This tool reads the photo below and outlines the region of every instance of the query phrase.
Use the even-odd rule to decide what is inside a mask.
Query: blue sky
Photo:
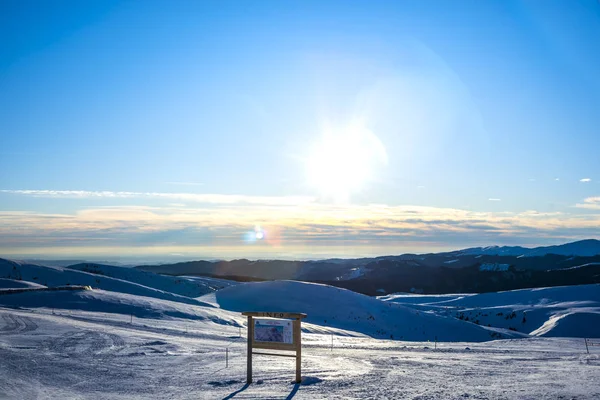
[[[422,252],[487,244],[549,244],[600,236],[600,74],[600,4],[596,1],[285,1],[8,1],[0,4],[0,255],[82,257],[328,257]]]

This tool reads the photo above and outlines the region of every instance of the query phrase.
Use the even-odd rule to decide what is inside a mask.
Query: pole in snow
[[[587,354],[589,354],[589,351],[587,338],[584,338],[585,343],[586,347]]]

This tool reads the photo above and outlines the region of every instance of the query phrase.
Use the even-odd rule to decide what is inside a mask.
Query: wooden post
[[[589,354],[589,351],[587,338],[584,338],[585,343],[586,347],[587,354]]]
[[[298,318],[293,321],[293,328],[294,342],[296,349],[296,383],[301,383],[301,320]]]
[[[247,382],[248,384],[252,383],[252,342],[254,335],[254,325],[252,316],[248,316],[247,342]]]

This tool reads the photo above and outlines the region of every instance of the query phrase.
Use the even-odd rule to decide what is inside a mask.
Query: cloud
[[[497,202],[501,201],[501,199],[497,198],[488,198],[488,201],[492,201]]]
[[[174,200],[213,204],[260,204],[268,206],[287,205],[296,205],[309,203],[315,200],[313,197],[301,196],[258,196],[236,195],[212,194],[178,193],[152,192],[98,191],[64,190],[0,190],[1,193],[13,194],[45,198],[99,199],[101,198],[108,199],[149,199]]]
[[[591,179],[589,178],[583,178],[579,180],[581,181],[580,182],[584,183],[591,182]]]
[[[560,181],[560,178],[556,177],[555,179],[554,177],[554,181]]]
[[[42,213],[27,211],[0,212],[0,254],[28,254],[46,248],[50,253],[60,248],[78,255],[84,247],[90,252],[124,249],[127,253],[146,250],[151,254],[161,247],[166,253],[202,251],[208,257],[233,255],[263,257],[273,257],[277,254],[297,255],[307,254],[314,258],[318,254],[339,255],[346,252],[355,255],[397,253],[401,251],[431,251],[465,246],[514,243],[523,244],[565,241],[597,236],[600,223],[600,197],[589,197],[576,206],[591,212],[579,214],[530,210],[519,212],[481,212],[454,208],[376,204],[324,204],[305,198],[295,202],[286,197],[264,197],[217,195],[198,195],[184,204],[165,201],[163,205],[148,205],[150,199],[189,195],[185,194],[152,194],[129,192],[37,191],[7,191],[14,194],[55,198],[84,198],[133,199],[146,204],[81,207],[69,213]],[[247,243],[243,237],[258,224],[265,230],[268,240],[252,244]]]
[[[574,235],[579,230],[594,230],[600,223],[600,215],[594,218],[532,211],[521,213],[493,213],[475,212],[457,209],[412,206],[358,205],[333,205],[311,204],[303,207],[265,208],[257,206],[206,208],[149,207],[145,206],[110,207],[82,209],[73,214],[62,215],[15,212],[0,212],[0,247],[24,246],[141,245],[215,245],[232,247],[245,245],[241,239],[246,231],[259,224],[268,232],[273,229],[279,232],[279,242],[282,246],[340,245],[380,245],[381,241],[402,240],[443,242],[452,238],[461,238],[467,243],[475,239],[489,238],[490,243],[511,235],[567,234],[570,230]]]
[[[600,196],[596,196],[598,197],[589,197],[585,199],[584,199],[583,203],[579,203],[575,205],[578,208],[590,209],[595,210],[600,210]]]

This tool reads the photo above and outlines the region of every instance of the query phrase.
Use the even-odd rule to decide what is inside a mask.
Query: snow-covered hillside
[[[594,256],[600,254],[600,240],[588,239],[554,246],[545,246],[532,248],[528,248],[517,246],[495,246],[468,248],[457,252],[461,254],[480,255],[522,256],[529,257],[543,256],[549,254],[568,256]]]
[[[597,327],[598,285],[471,295],[458,294],[433,296],[391,295],[378,299],[330,286],[291,281],[279,281],[241,284],[207,278],[175,278],[135,272],[125,268],[104,266],[61,268],[3,261],[0,270],[0,398],[17,399],[56,398],[114,399],[179,398],[202,399],[229,398],[359,399],[368,398],[574,398],[590,400],[600,397],[600,385],[595,377],[600,361],[600,352],[594,346],[587,355],[583,340],[530,337],[526,334],[492,327],[508,328],[506,321],[516,321],[521,308],[527,309],[526,333],[538,336],[578,336],[584,327]],[[239,310],[302,311],[309,315],[303,326],[303,385],[290,385],[294,364],[288,359],[257,356],[254,362],[255,384],[245,386],[246,348],[246,321]],[[487,313],[492,328],[486,328],[465,320],[469,313]],[[69,285],[91,285],[93,290],[48,290],[43,286]],[[220,289],[196,298],[191,298],[202,288]],[[520,339],[489,341],[501,335]],[[172,279],[183,279],[197,286],[176,282]]]
[[[0,289],[9,289],[32,288],[41,288],[46,286],[44,286],[36,283],[25,281],[12,279],[0,278]]]
[[[403,294],[382,296],[379,299],[445,315],[451,315],[464,320],[487,326],[499,327],[538,336],[600,337],[600,284],[528,289],[494,293],[454,295],[444,295],[440,296]]]
[[[209,286],[197,282],[179,278],[165,277],[155,274],[147,276],[143,272],[121,267],[105,267],[98,270],[101,274],[86,272],[71,268],[44,266],[17,262],[4,259],[0,259],[0,278],[4,278],[35,283],[50,287],[70,285],[88,285],[92,287],[120,293],[124,293],[192,304],[200,304],[194,298],[174,293],[168,290],[180,291],[180,287],[194,295],[204,294],[212,291]],[[189,290],[190,285],[195,285],[198,290]],[[152,287],[139,283],[138,280],[144,283],[149,283]],[[120,278],[108,276],[110,274]]]
[[[600,397],[600,385],[597,379],[597,371],[600,365],[600,352],[587,354],[582,340],[543,338],[493,341],[481,343],[437,343],[437,350],[429,342],[405,342],[343,337],[331,342],[331,336],[303,332],[302,385],[289,384],[294,374],[294,362],[288,358],[256,356],[253,365],[255,384],[245,385],[246,367],[245,330],[232,326],[199,320],[150,318],[128,320],[108,313],[57,309],[52,312],[39,308],[9,309],[0,305],[0,399],[66,399],[230,399],[234,398],[314,400],[369,399],[461,399],[468,398],[491,399],[564,399],[592,400]]]
[[[235,286],[219,291],[215,294],[217,302],[222,308],[235,311],[274,311],[303,312],[308,315],[306,321],[314,324],[323,325],[359,332],[377,338],[408,340],[429,340],[450,341],[470,341],[475,342],[513,336],[507,333],[488,329],[448,316],[438,315],[409,308],[332,286],[293,281],[274,281],[249,283]]]
[[[198,297],[219,289],[225,286],[217,283],[213,280],[210,284],[204,279],[193,280],[180,277],[176,277],[152,273],[139,270],[134,268],[130,268],[90,263],[80,263],[82,264],[71,265],[66,268],[101,275],[124,280],[163,291],[169,292],[183,296],[192,297]]]

